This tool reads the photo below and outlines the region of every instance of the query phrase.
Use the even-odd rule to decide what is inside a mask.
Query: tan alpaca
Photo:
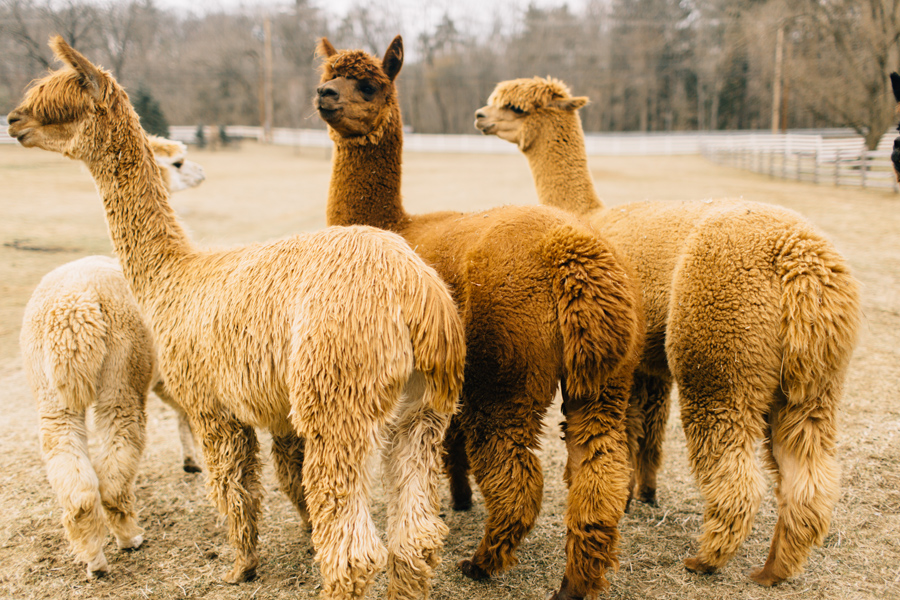
[[[633,369],[638,360],[641,323],[637,288],[608,244],[564,212],[542,207],[506,207],[478,213],[443,212],[412,216],[403,210],[401,191],[402,123],[394,81],[402,65],[402,41],[398,35],[387,50],[383,61],[359,50],[337,52],[325,38],[320,41],[319,52],[324,58],[323,75],[316,102],[335,144],[328,208],[329,224],[368,224],[399,232],[447,282],[458,303],[466,327],[467,361],[460,413],[448,430],[446,460],[455,510],[470,507],[469,465],[481,489],[488,512],[484,537],[471,559],[459,563],[464,574],[479,580],[516,564],[515,550],[536,521],[544,483],[540,463],[535,455],[544,417],[561,379],[568,459],[564,476],[570,490],[566,512],[566,574],[554,598],[561,600],[590,596],[607,586],[606,570],[617,565],[618,523],[626,505],[628,476],[625,416]]]
[[[691,465],[707,504],[699,554],[685,561],[688,570],[714,572],[732,557],[749,533],[766,484],[754,455],[755,443],[764,440],[767,467],[775,479],[779,514],[768,559],[751,577],[760,584],[773,585],[802,570],[812,545],[823,543],[839,491],[839,470],[835,454],[837,410],[859,323],[858,287],[842,257],[821,234],[794,212],[770,205],[732,200],[693,202],[646,202],[605,209],[597,197],[588,168],[578,110],[588,99],[573,96],[559,80],[534,78],[498,83],[486,106],[476,111],[476,128],[516,144],[529,160],[541,203],[579,213],[630,258],[640,277],[647,320],[645,355],[635,377],[633,403],[641,407],[646,420],[635,484],[642,498],[653,501],[671,385],[677,382]]]
[[[219,251],[195,249],[170,207],[163,183],[128,97],[108,72],[99,69],[57,37],[50,44],[67,66],[36,82],[22,103],[8,117],[10,134],[25,146],[53,150],[86,163],[103,198],[111,237],[128,284],[156,338],[165,385],[183,406],[204,449],[211,501],[228,517],[230,541],[238,553],[227,582],[252,579],[257,567],[258,518],[261,494],[256,426],[272,432],[276,471],[284,489],[301,513],[308,511],[326,598],[360,598],[382,565],[390,566],[389,598],[425,597],[447,528],[438,516],[439,443],[456,404],[465,360],[463,329],[445,285],[398,236],[366,227],[330,228],[318,233]],[[369,512],[367,458],[380,447],[382,438],[389,512],[387,549],[380,540]]]

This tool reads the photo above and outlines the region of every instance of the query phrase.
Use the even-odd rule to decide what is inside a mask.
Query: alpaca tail
[[[626,361],[630,363],[636,360],[642,335],[643,324],[639,291],[619,259],[599,237],[571,226],[560,226],[548,233],[545,239],[544,254],[554,273],[553,288],[557,303],[557,313],[563,339],[566,389],[570,396],[593,395],[601,389],[608,377],[617,371]]]
[[[416,369],[425,376],[425,404],[440,413],[455,413],[458,399],[462,389],[465,360],[465,336],[463,324],[447,287],[434,270],[422,263],[423,269],[418,269],[418,276],[411,279],[414,283],[410,305],[405,310],[407,326],[410,332]]]
[[[64,405],[71,410],[86,410],[93,402],[96,396],[99,373],[106,355],[106,341],[108,326],[98,300],[90,291],[82,290],[59,296],[27,327],[32,337],[40,336],[44,339],[39,343],[45,349],[41,360],[51,388],[56,390]],[[37,340],[31,340],[32,348]],[[23,341],[26,336],[23,328]]]
[[[858,286],[843,259],[829,242],[817,235],[798,236],[794,231],[780,240],[776,249],[778,274],[781,282],[781,307],[780,336],[783,345],[782,388],[789,406],[804,407],[813,399],[839,396],[841,383],[855,343],[860,319],[860,303]]]

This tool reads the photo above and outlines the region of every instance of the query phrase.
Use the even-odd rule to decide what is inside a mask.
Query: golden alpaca
[[[571,96],[566,86],[557,80],[536,78],[500,82],[485,106],[476,112],[476,128],[516,144],[529,160],[541,203],[570,210],[587,220],[630,258],[639,276],[647,320],[646,344],[631,398],[647,419],[634,481],[641,497],[653,502],[672,382],[677,382],[691,465],[706,503],[699,554],[684,561],[689,571],[714,572],[732,557],[749,533],[766,484],[754,455],[755,443],[764,439],[767,467],[775,479],[779,513],[768,559],[751,577],[762,585],[773,585],[802,570],[812,545],[823,543],[839,491],[839,469],[835,456],[837,409],[859,324],[858,287],[842,257],[824,237],[796,213],[771,205],[729,200],[698,202],[646,202],[604,209],[595,191],[588,167],[578,110],[588,99]]]
[[[57,37],[50,44],[67,66],[36,82],[20,106],[8,115],[10,134],[26,146],[53,150],[86,163],[101,193],[113,244],[131,290],[157,341],[162,375],[170,392],[181,402],[204,449],[211,501],[228,517],[230,541],[238,554],[226,581],[237,582],[254,577],[257,565],[258,517],[262,491],[255,426],[270,429],[276,468],[282,487],[302,514],[308,508],[326,598],[361,598],[375,573],[387,562],[391,574],[390,598],[426,596],[446,528],[438,516],[439,443],[456,404],[464,365],[464,331],[444,283],[396,235],[363,227],[335,229],[215,252],[195,248],[169,206],[162,180],[128,97],[109,73],[95,66]],[[389,513],[387,550],[380,540],[369,513],[367,459],[378,447],[382,435]]]
[[[628,478],[625,415],[633,368],[639,356],[640,322],[638,292],[609,246],[564,212],[538,207],[507,207],[471,214],[452,212],[410,215],[403,210],[401,194],[402,123],[394,81],[402,65],[402,40],[397,36],[381,61],[361,51],[336,51],[326,39],[320,40],[319,53],[325,60],[316,105],[327,124],[335,147],[327,213],[329,224],[367,224],[399,232],[449,284],[466,326],[467,360],[460,416],[454,419],[447,437],[447,466],[455,509],[470,507],[469,463],[484,496],[488,512],[485,534],[472,559],[459,563],[464,575],[481,579],[516,564],[515,550],[533,525],[540,508],[543,484],[540,462],[535,455],[544,417],[561,379],[568,459],[565,476],[569,487],[565,577],[555,598],[582,598],[607,586],[606,570],[617,565],[618,522],[625,508]]]

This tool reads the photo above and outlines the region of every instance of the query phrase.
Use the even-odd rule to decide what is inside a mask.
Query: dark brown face
[[[324,83],[317,88],[317,93],[314,103],[322,119],[343,137],[363,136],[369,134],[382,123],[388,107],[388,97],[390,90],[382,84],[368,79],[359,80],[339,77]]]

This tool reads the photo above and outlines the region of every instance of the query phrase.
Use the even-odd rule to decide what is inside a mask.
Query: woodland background
[[[900,0],[583,0],[557,6],[477,3],[481,26],[473,28],[471,19],[450,16],[454,0],[430,0],[431,10],[447,7],[443,17],[410,33],[397,12],[382,8],[373,0],[355,0],[340,14],[322,9],[323,0],[305,0],[192,12],[147,0],[0,0],[0,115],[11,109],[30,81],[54,65],[46,41],[53,32],[61,34],[80,51],[110,69],[135,97],[157,107],[169,124],[248,125],[301,128],[322,128],[310,105],[318,79],[314,49],[317,38],[326,34],[338,48],[363,48],[380,56],[393,36],[403,32],[408,58],[399,79],[405,126],[421,133],[473,133],[472,116],[498,81],[510,78],[552,75],[567,82],[575,94],[590,96],[591,104],[581,112],[587,131],[666,131],[850,127],[865,136],[871,149],[895,120],[888,73],[900,67]]]

